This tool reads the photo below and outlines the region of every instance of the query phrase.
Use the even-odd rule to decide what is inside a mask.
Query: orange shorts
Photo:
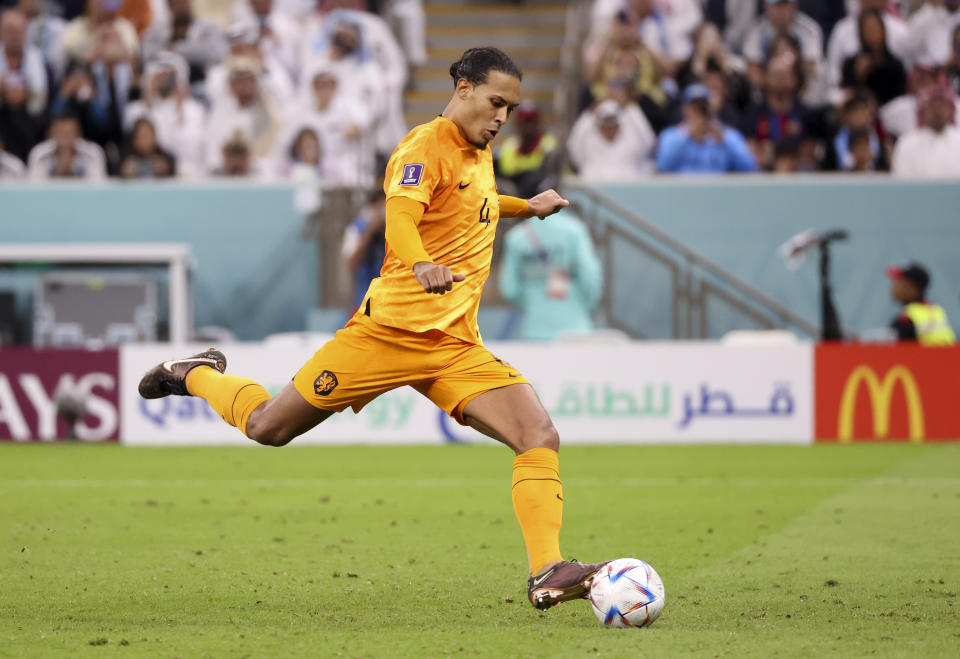
[[[362,313],[357,313],[344,329],[339,330],[298,372],[294,378],[295,387],[305,400],[320,409],[340,412],[350,405],[356,413],[380,394],[408,384],[464,425],[462,410],[470,400],[489,390],[520,383],[529,383],[516,369],[496,357],[482,345],[469,343],[436,330],[423,333],[411,332],[378,324]]]

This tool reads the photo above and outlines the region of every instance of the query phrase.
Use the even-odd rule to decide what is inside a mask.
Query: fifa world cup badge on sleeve
[[[420,184],[424,168],[424,164],[407,164],[403,166],[403,174],[399,184],[403,186],[416,186]]]

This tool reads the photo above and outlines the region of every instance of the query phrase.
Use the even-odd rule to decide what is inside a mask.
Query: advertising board
[[[571,344],[491,343],[490,350],[519,369],[535,386],[564,441],[583,443],[686,442],[810,442],[813,434],[812,345],[741,346],[702,342],[676,343],[635,343],[621,344]],[[138,396],[135,385],[145,370],[171,356],[169,345],[128,345],[121,353],[123,440],[133,444],[249,444],[237,430],[225,424],[203,400],[183,396],[147,401]],[[357,415],[349,411],[334,416],[296,441],[302,443],[433,443],[486,440],[473,430],[460,426],[411,388],[401,388],[378,398]],[[300,345],[237,344],[223,348],[228,358],[228,371],[260,382],[272,392],[279,391],[323,342],[316,337]]]
[[[35,440],[47,441],[69,437],[87,441],[117,440],[119,436],[119,399],[118,354],[116,350],[91,351],[56,349],[0,348],[0,440],[30,441]],[[79,411],[79,418],[72,422],[62,412]]]
[[[856,441],[892,440],[918,442],[960,439],[960,416],[957,412],[957,402],[960,398],[960,347],[925,347],[914,344],[881,346],[819,345],[815,350],[816,394],[816,441],[846,443]]]

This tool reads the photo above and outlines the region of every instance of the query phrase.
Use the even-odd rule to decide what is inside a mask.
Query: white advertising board
[[[521,370],[537,389],[564,442],[589,443],[654,443],[736,442],[808,443],[813,439],[813,345],[726,345],[709,342],[637,342],[626,344],[567,344],[493,343],[488,346],[497,355]],[[121,438],[125,443],[145,445],[250,444],[239,431],[225,424],[203,400],[189,397],[171,397],[150,401],[141,399],[135,386],[144,371],[163,360],[192,353],[180,346],[173,355],[169,345],[127,345],[121,349]],[[490,441],[453,421],[413,389],[401,388],[376,399],[357,416],[349,410],[331,418],[299,439],[296,443],[440,443],[454,441]],[[242,343],[224,347],[231,373],[255,379],[272,392],[279,391],[321,344],[315,336],[308,343],[278,345]]]

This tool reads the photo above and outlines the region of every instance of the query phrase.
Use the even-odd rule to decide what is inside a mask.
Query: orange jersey
[[[448,266],[454,274],[463,274],[467,279],[453,284],[453,289],[442,295],[427,294],[412,272],[388,246],[380,276],[371,282],[364,304],[372,320],[379,324],[415,332],[437,330],[472,343],[482,343],[477,323],[477,313],[484,284],[489,275],[495,235],[500,213],[491,148],[480,149],[465,141],[454,122],[441,116],[432,121],[414,128],[396,148],[386,167],[384,189],[387,198],[406,197],[423,203],[426,208],[418,227],[423,247],[436,264]]]

